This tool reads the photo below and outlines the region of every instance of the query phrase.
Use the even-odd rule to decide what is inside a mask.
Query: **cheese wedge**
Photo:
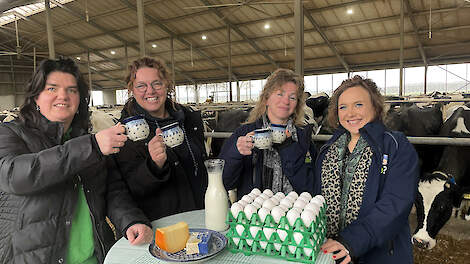
[[[179,223],[169,226],[161,228],[157,228],[155,235],[155,242],[158,247],[165,251],[171,253],[175,253],[185,248],[187,241],[189,237],[189,229],[187,223],[183,222],[179,222]]]

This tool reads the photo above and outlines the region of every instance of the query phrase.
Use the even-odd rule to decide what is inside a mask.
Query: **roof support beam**
[[[152,16],[144,14],[145,18],[153,24],[159,27],[172,37],[179,41],[184,45],[187,47],[191,47],[191,44],[183,38],[172,31],[167,27]],[[227,69],[209,56],[201,50],[199,49],[195,49],[196,52],[203,57],[207,59],[218,68],[223,71],[228,73]],[[131,9],[135,11],[136,7],[131,3],[127,0],[122,0],[120,1]],[[234,79],[238,79],[236,75],[232,74]]]
[[[334,44],[330,42],[328,38],[319,25],[313,18],[311,14],[310,13],[306,13],[304,14],[317,31],[323,39],[328,46],[333,52],[339,61],[343,66],[348,74],[351,71],[349,66],[342,56],[341,55],[338,50]]]
[[[228,25],[240,36],[247,42],[259,53],[264,57],[276,68],[280,67],[279,66],[273,59],[273,58],[263,51],[252,39],[248,38],[246,34],[242,32],[239,28],[232,23],[216,8],[211,8],[211,11],[215,13],[218,17],[224,21],[226,25]],[[201,1],[204,5],[208,6],[212,5],[209,1],[205,0],[201,0]]]
[[[420,38],[418,31],[418,29],[414,16],[413,11],[411,8],[411,6],[409,0],[405,0],[404,3],[408,12],[407,11],[411,24],[412,24],[416,39],[419,49],[420,54],[423,60],[424,65],[427,66],[427,58],[422,44]]]
[[[303,80],[304,74],[304,16],[303,5],[302,0],[295,0],[294,5],[294,14],[295,36],[295,71]]]

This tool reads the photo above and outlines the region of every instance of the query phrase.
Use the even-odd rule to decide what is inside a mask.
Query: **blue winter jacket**
[[[263,158],[262,151],[255,148],[252,154],[245,156],[239,153],[236,144],[238,138],[254,130],[262,127],[262,120],[257,120],[256,122],[247,124],[240,127],[225,142],[220,153],[219,157],[225,160],[225,165],[223,173],[223,177],[224,187],[228,190],[237,188],[237,201],[244,195],[249,193],[255,187],[262,190],[262,174]],[[307,191],[313,195],[313,162],[315,157],[316,151],[311,139],[312,126],[296,127],[298,138],[298,142],[291,141],[290,143],[281,144],[277,148],[281,158],[281,165],[284,173],[287,177],[294,190],[299,193]],[[253,175],[253,169],[257,172]],[[310,155],[310,160],[307,155]]]
[[[358,218],[339,233],[338,240],[350,249],[351,255],[358,258],[354,263],[367,263],[396,264],[413,263],[412,245],[408,219],[417,191],[419,169],[418,168],[418,156],[413,146],[401,132],[388,132],[381,122],[371,122],[359,130],[362,137],[366,140],[373,150],[373,155],[364,191],[364,195]],[[315,165],[314,193],[321,194],[321,172],[322,162],[329,148],[343,133],[348,132],[340,126],[335,132],[333,136],[320,150]],[[387,165],[384,165],[384,155],[388,155]]]

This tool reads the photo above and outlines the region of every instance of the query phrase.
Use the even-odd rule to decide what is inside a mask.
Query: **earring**
[[[36,104],[36,110],[39,111],[40,111],[40,109],[39,105]]]
[[[77,109],[76,115],[80,114],[79,113],[79,109]]]

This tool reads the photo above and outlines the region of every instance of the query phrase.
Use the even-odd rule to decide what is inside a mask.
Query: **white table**
[[[152,256],[149,252],[149,244],[146,244],[138,246],[133,246],[124,238],[122,238],[114,244],[108,253],[103,264],[144,264],[167,263]],[[258,255],[246,256],[241,253],[233,254],[226,248],[214,257],[204,262],[207,263],[217,263],[240,264],[265,263],[268,264],[292,264],[293,262],[271,257],[273,258]],[[205,228],[205,219],[204,210],[198,210],[178,214],[166,217],[152,222],[152,225],[154,230],[158,227],[162,227],[174,224],[180,221],[184,221],[188,224],[190,228]],[[316,264],[334,264],[331,254],[324,254],[320,252],[316,262]]]

